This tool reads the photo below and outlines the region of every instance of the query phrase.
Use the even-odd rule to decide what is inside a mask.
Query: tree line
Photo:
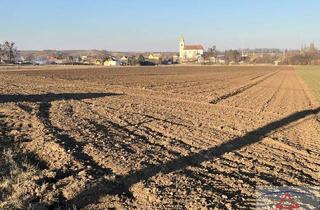
[[[0,44],[0,63],[9,64],[13,64],[17,55],[17,48],[14,42],[6,41],[4,43]]]

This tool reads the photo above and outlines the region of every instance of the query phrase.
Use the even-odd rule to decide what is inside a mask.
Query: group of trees
[[[0,63],[2,63],[11,64],[15,62],[15,59],[17,55],[17,50],[16,46],[14,42],[5,41],[3,44],[0,44]]]
[[[261,56],[257,56],[250,59],[250,63],[257,64],[275,64],[275,62],[281,58],[281,55],[265,54]]]
[[[141,54],[140,54],[137,60],[139,65],[144,66],[150,66],[157,65],[153,62],[148,60]]]
[[[241,61],[241,55],[239,51],[235,50],[229,50],[225,51],[225,59],[226,63],[234,62],[237,63]]]
[[[310,65],[319,64],[320,56],[318,53],[304,53],[302,54],[295,54],[287,55],[286,57],[282,62],[282,64],[299,65]]]

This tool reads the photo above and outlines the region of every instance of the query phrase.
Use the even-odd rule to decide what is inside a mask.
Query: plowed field
[[[105,209],[109,208],[124,209],[130,208],[147,209],[186,209],[209,208],[224,209],[255,208],[255,186],[283,185],[320,186],[320,112],[319,103],[292,67],[140,67],[138,68],[64,69],[4,70],[0,71],[0,120],[2,140],[7,144],[14,142],[23,153],[29,164],[33,164],[35,168],[31,177],[32,184],[27,184],[22,181],[15,186],[24,189],[19,193],[14,190],[0,197],[5,206],[15,199],[22,199],[22,207],[31,206],[50,208]]]

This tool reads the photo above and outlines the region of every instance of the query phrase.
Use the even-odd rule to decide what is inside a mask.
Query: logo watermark
[[[256,189],[256,209],[260,210],[300,210],[304,209],[311,210],[319,210],[319,192],[320,194],[319,188],[311,187],[306,187],[286,186],[282,187],[272,186],[258,186]]]

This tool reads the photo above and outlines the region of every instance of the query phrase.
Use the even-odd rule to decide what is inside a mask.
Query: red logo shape
[[[296,209],[300,207],[294,200],[290,195],[289,193],[286,193],[281,199],[279,203],[275,205],[276,209]],[[289,204],[284,204],[286,203],[291,203]]]

